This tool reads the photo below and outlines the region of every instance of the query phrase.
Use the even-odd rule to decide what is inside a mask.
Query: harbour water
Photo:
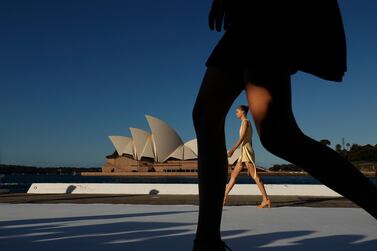
[[[14,193],[22,193],[26,192],[32,183],[171,183],[194,184],[198,182],[197,177],[111,177],[81,176],[80,174],[74,175],[38,174],[40,175],[32,174],[8,174],[0,178],[0,189],[6,189]],[[262,179],[265,184],[320,184],[319,181],[310,176],[263,176]],[[236,184],[256,183],[248,176],[241,176],[237,178]],[[375,178],[368,178],[374,183],[375,183]]]

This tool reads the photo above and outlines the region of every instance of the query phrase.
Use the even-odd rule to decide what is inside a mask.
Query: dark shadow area
[[[182,211],[104,215],[39,219],[18,220],[1,222],[0,231],[0,250],[52,250],[56,251],[69,249],[80,250],[98,250],[102,251],[123,250],[142,251],[146,250],[181,251],[191,251],[195,225],[194,223],[180,222],[157,222],[139,221],[113,222],[132,217],[143,217],[174,214],[191,213],[195,211]],[[247,236],[231,237],[238,235],[246,234],[250,230],[243,229],[222,231],[222,237],[231,248],[235,251],[266,250],[292,251],[299,250],[376,250],[377,240],[366,241],[359,243],[353,242],[363,239],[362,235],[337,235],[321,237],[308,236],[316,232],[309,230],[273,232],[253,235],[252,230]],[[276,241],[283,240],[289,238],[301,238],[288,246],[279,245],[267,247],[265,245],[273,245]],[[97,222],[79,222],[79,221],[99,220]]]
[[[150,190],[149,195],[155,196],[159,194],[159,190],[155,189],[151,189],[153,190]]]
[[[265,245],[270,244],[275,241],[295,237],[303,237],[313,232],[311,231],[286,231],[284,232],[277,232],[265,234],[260,234],[253,236],[242,237],[235,239],[227,240],[227,242],[233,250],[241,251],[262,250],[295,251],[322,250],[320,251],[331,250],[340,250],[344,251],[351,250],[375,250],[377,246],[377,240],[373,240],[356,243],[352,243],[361,239],[365,236],[359,235],[336,235],[321,237],[312,237],[304,238],[296,242],[292,242],[291,245],[278,245],[267,247],[262,247]]]
[[[316,203],[315,204],[327,202],[332,203],[336,203],[336,201],[342,202],[343,200],[344,202],[344,198],[321,198],[315,197],[317,198],[304,198],[300,200],[288,201],[282,201],[273,206],[274,207],[282,207],[301,206],[308,206],[312,203]]]
[[[195,210],[186,210],[184,211],[179,211],[157,212],[133,213],[102,215],[86,216],[66,217],[62,217],[34,219],[19,220],[5,221],[0,221],[0,237],[4,234],[9,234],[8,230],[5,226],[12,226],[12,229],[16,229],[18,225],[37,224],[56,223],[61,223],[81,220],[100,220],[115,219],[119,219],[129,217],[145,217],[162,215],[177,214],[198,212]],[[19,228],[26,228],[24,226]],[[127,209],[125,206],[125,212]]]
[[[76,188],[76,186],[75,185],[72,185],[68,186],[66,190],[66,194],[71,194]]]

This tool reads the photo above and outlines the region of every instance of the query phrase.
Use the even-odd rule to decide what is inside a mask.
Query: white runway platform
[[[73,204],[0,204],[0,250],[5,251],[21,250],[34,251],[48,250],[53,251],[73,251],[77,250],[106,251],[120,250],[131,251],[191,251],[192,241],[195,233],[198,210],[198,206],[192,205],[149,205]],[[223,211],[222,226],[222,238],[235,251],[268,250],[276,251],[317,250],[336,250],[343,251],[352,250],[373,251],[377,250],[377,221],[361,209],[357,208],[320,208],[286,207],[266,209],[259,209],[254,206],[225,206]]]
[[[33,183],[29,188],[28,193],[35,194],[107,194],[152,194],[173,195],[198,194],[198,184],[176,184],[154,183],[121,183],[117,184],[101,183]],[[307,185],[301,184],[297,185],[291,184],[266,184],[265,186],[269,195],[282,195],[305,196],[317,196],[340,197],[342,196],[324,185]],[[238,184],[231,190],[230,195],[260,195],[260,192],[255,184]]]

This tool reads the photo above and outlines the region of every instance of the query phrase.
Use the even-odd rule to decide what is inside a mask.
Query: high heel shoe
[[[198,240],[194,239],[194,245],[192,251],[232,251],[232,250],[223,240],[213,241]]]
[[[266,207],[270,208],[271,207],[271,203],[270,199],[268,199],[264,202],[263,202],[256,207],[260,208],[264,208]]]

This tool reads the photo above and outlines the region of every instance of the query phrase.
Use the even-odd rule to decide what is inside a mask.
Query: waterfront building
[[[102,172],[106,173],[117,172],[115,173],[124,172],[197,172],[197,139],[192,139],[184,143],[178,133],[166,122],[150,115],[145,115],[146,119],[151,130],[150,132],[137,128],[129,127],[131,137],[123,136],[108,136],[115,149],[114,153],[107,156],[107,160],[102,168]],[[229,171],[234,167],[240,154],[239,148],[228,160]],[[259,170],[265,170],[261,168]]]

